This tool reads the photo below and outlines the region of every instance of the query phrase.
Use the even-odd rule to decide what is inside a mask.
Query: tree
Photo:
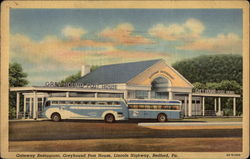
[[[58,83],[62,83],[61,84],[74,82],[81,77],[81,71],[78,71],[78,72],[67,77],[63,80],[62,80]],[[101,66],[96,65],[93,65],[92,67],[91,65],[90,72],[92,72]]]
[[[238,83],[235,81],[224,80],[218,83],[216,82],[208,82],[204,84],[204,83],[197,82],[193,83],[194,89],[205,89],[222,90],[233,91],[237,94],[240,94],[242,97],[242,86]],[[232,108],[233,99],[231,98],[222,98],[221,101],[223,107],[222,110],[224,110],[224,115],[233,115]],[[206,108],[210,110],[213,110],[214,104],[214,99],[212,98],[207,97],[206,100]],[[239,98],[236,103],[237,107],[237,111],[236,109],[238,115],[242,114],[242,98]]]
[[[81,72],[79,71],[75,74],[73,74],[67,77],[63,80],[60,81],[61,84],[73,82],[80,78],[81,76]]]
[[[28,73],[23,72],[22,66],[20,64],[16,63],[10,63],[9,68],[9,86],[12,87],[21,87],[25,86],[29,83],[27,79],[26,79],[28,75],[26,74]],[[15,117],[16,109],[16,93],[14,92],[9,92],[9,118],[11,119]],[[21,100],[20,102],[22,103],[23,101]]]
[[[203,55],[205,56],[200,56],[195,58],[184,60],[174,63],[172,66],[189,81],[192,83],[199,82],[203,83],[210,82],[221,82],[222,80],[226,80],[235,81],[240,84],[242,84],[242,56],[238,55]]]

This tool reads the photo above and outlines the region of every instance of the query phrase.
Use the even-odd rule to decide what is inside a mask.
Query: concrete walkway
[[[238,126],[242,125],[242,122],[166,122],[164,123],[138,123],[138,126],[210,126],[208,125],[215,126],[228,126],[226,125],[231,126],[236,125]]]

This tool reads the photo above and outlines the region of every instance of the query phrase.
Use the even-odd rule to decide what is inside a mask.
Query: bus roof
[[[138,103],[136,104],[143,103],[168,103],[171,104],[169,103],[174,104],[181,104],[181,101],[177,100],[169,100],[155,99],[130,99],[126,101],[130,104],[133,103]]]
[[[47,100],[54,100],[52,101],[57,100],[70,101],[74,100],[75,101],[120,101],[125,99],[121,98],[94,98],[78,97],[48,97]]]

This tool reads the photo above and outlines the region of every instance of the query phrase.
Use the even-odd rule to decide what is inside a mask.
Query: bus
[[[142,100],[136,99],[126,101],[121,98],[91,98],[69,97],[51,97],[46,99],[45,108],[43,112],[43,116],[54,121],[59,121],[63,119],[78,119],[99,120],[103,120],[108,123],[111,123],[117,120],[140,119],[156,119],[160,122],[164,122],[168,119],[182,119],[181,106],[181,102],[174,100],[160,100],[146,99]]]
[[[51,97],[46,100],[44,108],[43,116],[54,121],[59,121],[63,119],[77,119],[100,120],[105,120],[105,122],[111,123],[115,121],[116,120],[126,120],[128,117],[127,105],[123,99],[115,98],[94,98],[64,97]]]
[[[129,118],[132,119],[156,119],[160,122],[165,122],[169,119],[181,119],[184,117],[182,111],[181,107],[182,105],[181,101],[176,100],[172,100],[152,99],[129,99],[131,100],[127,100],[127,102],[129,113]]]

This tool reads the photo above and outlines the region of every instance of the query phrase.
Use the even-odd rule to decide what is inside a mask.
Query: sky
[[[163,59],[170,65],[181,60],[202,55],[233,54],[242,54],[242,9],[10,9],[10,62],[16,62],[21,64],[24,70],[28,75],[29,85],[43,85],[47,82],[54,81],[59,81],[79,71],[82,65],[101,65],[157,59]]]

